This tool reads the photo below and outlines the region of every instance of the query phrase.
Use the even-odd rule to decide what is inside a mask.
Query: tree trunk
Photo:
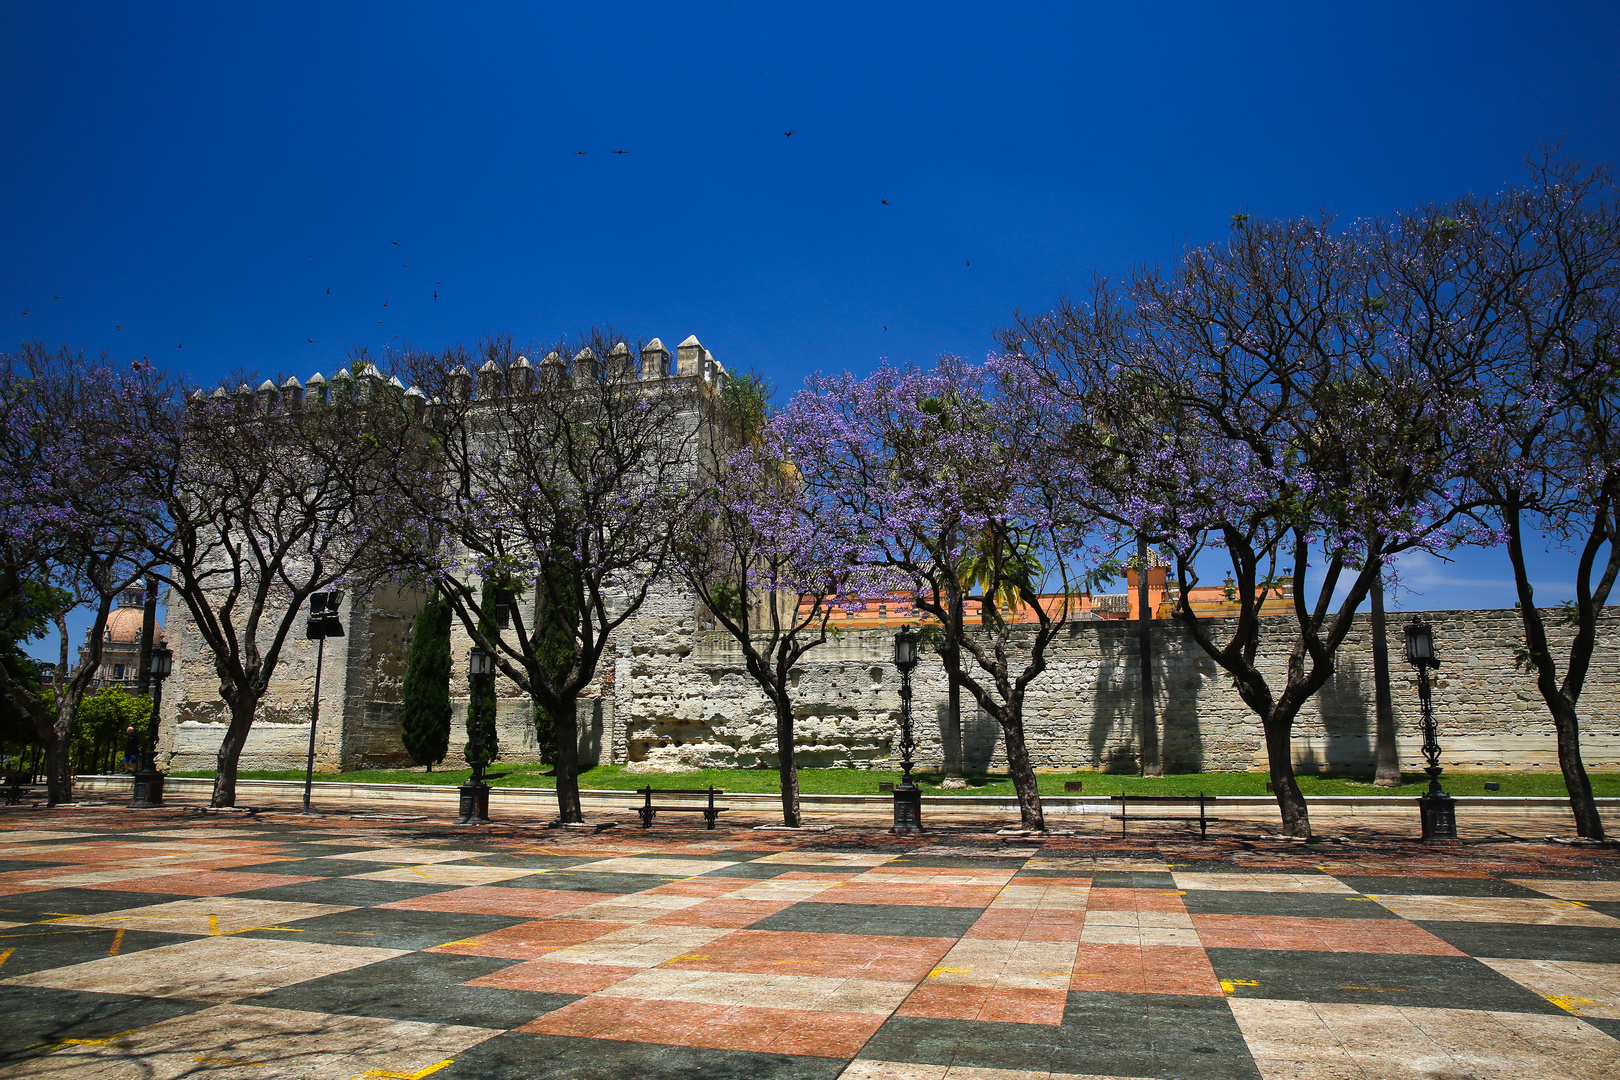
[[[1149,552],[1146,537],[1139,534],[1137,579],[1138,587],[1138,622],[1137,629],[1141,692],[1141,770],[1144,777],[1161,777],[1163,772],[1154,706],[1152,671],[1152,628],[1149,606],[1148,564]]]
[[[254,696],[231,702],[232,716],[217,753],[216,774],[210,804],[214,808],[236,807],[236,786],[239,761],[252,725],[259,698]]]
[[[1604,831],[1580,753],[1578,716],[1575,703],[1559,685],[1556,665],[1552,656],[1544,620],[1536,607],[1522,546],[1520,507],[1510,503],[1504,510],[1504,520],[1508,527],[1508,549],[1515,576],[1527,653],[1536,678],[1537,687],[1554,720],[1559,760],[1579,836],[1590,839],[1604,839]],[[1571,656],[1572,665],[1582,658]]]
[[[1370,601],[1375,699],[1375,736],[1376,770],[1374,784],[1381,787],[1399,787],[1402,780],[1392,702],[1384,600],[1383,577],[1381,571],[1370,586]]]
[[[47,785],[47,806],[74,802],[72,764],[69,750],[70,734],[66,726],[59,722],[57,727],[45,741],[45,766]]]
[[[1298,786],[1292,760],[1291,730],[1295,709],[1291,709],[1283,716],[1287,694],[1279,698],[1271,713],[1263,722],[1271,781],[1281,816],[1283,833],[1288,836],[1307,839],[1312,836],[1307,805]]]
[[[798,780],[794,739],[795,719],[790,703],[785,700],[776,704],[778,765],[784,825],[795,829],[801,825]]]
[[[577,701],[573,698],[566,698],[553,717],[557,754],[555,773],[559,821],[565,824],[583,823],[577,774],[578,768]]]
[[[1575,705],[1560,692],[1546,698],[1554,719],[1559,761],[1568,792],[1577,832],[1580,837],[1595,840],[1605,840],[1605,832],[1592,792],[1590,781],[1581,756],[1579,741],[1579,728]]]
[[[947,714],[942,732],[943,776],[941,787],[947,789],[965,788],[961,688],[959,682],[948,678],[948,697]],[[947,647],[946,672],[960,668],[960,645],[953,643]],[[955,632],[960,635],[962,627],[962,600],[958,595],[951,608]]]
[[[1023,730],[1021,708],[1009,703],[1005,708],[1001,720],[1009,768],[1019,803],[1022,829],[1046,832],[1043,809],[1036,778],[1031,767]]]

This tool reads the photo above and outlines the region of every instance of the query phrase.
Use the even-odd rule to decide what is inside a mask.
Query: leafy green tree
[[[72,756],[82,767],[101,768],[116,767],[117,760],[127,742],[127,730],[133,726],[138,741],[144,743],[148,738],[152,704],[149,698],[128,694],[121,687],[111,686],[81,700],[75,718],[72,734]]]
[[[560,549],[545,567],[546,584],[541,593],[549,599],[542,612],[537,613],[537,658],[554,679],[559,681],[565,677],[573,661],[573,641],[572,628],[578,621],[577,587],[571,579],[571,557],[567,549]],[[537,702],[534,716],[538,747],[542,762],[554,768],[558,761],[556,728],[547,712]]]
[[[443,760],[448,750],[451,725],[451,709],[449,689],[451,669],[450,636],[452,613],[448,604],[435,593],[414,619],[402,696],[402,740],[413,761],[431,771],[433,765]]]

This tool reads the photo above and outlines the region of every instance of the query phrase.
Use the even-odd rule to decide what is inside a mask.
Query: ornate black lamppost
[[[1414,618],[1405,628],[1407,659],[1418,671],[1423,741],[1422,750],[1428,763],[1425,770],[1429,778],[1428,791],[1419,798],[1422,839],[1456,838],[1454,799],[1441,790],[1440,777],[1443,770],[1439,763],[1441,749],[1438,743],[1436,725],[1432,710],[1430,687],[1427,672],[1429,668],[1438,668],[1439,662],[1434,650],[1431,625]]]
[[[471,744],[472,773],[468,781],[459,788],[460,799],[458,824],[475,824],[488,821],[489,787],[483,780],[484,766],[482,740],[484,721],[479,709],[481,683],[493,677],[493,657],[476,644],[469,652],[469,701],[467,713]]]
[[[329,637],[340,638],[345,635],[338,616],[342,592],[311,593],[311,611],[306,628],[306,638],[318,642],[317,662],[306,768],[306,778],[303,797],[303,813],[310,814],[313,769],[320,696],[320,686],[324,654],[324,641]]]
[[[902,781],[893,791],[894,825],[892,831],[898,833],[922,832],[920,809],[921,791],[912,781],[911,772],[915,747],[912,723],[912,695],[911,674],[918,662],[918,634],[907,625],[894,638],[894,663],[901,675],[900,751],[903,774]]]
[[[148,671],[153,682],[150,744],[141,769],[135,776],[133,807],[162,807],[165,775],[156,769],[155,760],[161,711],[161,697],[164,680],[172,673],[172,650],[162,645],[156,645],[151,649]]]

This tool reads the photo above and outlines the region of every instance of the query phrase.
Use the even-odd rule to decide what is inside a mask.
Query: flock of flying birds
[[[435,283],[433,294],[433,300],[438,301],[440,297],[437,289],[445,284],[441,281]],[[609,152],[616,155],[625,155],[631,151],[624,149],[617,149]],[[573,152],[573,156],[584,156],[588,154],[589,150],[578,150]],[[797,129],[783,132],[784,137],[791,137],[797,133]],[[882,206],[891,206],[890,201],[885,198],[880,200]],[[24,309],[20,314],[26,317],[29,313],[29,309]],[[400,246],[400,241],[394,240],[389,242],[395,246]],[[314,338],[306,338],[307,343],[315,344]],[[965,266],[971,267],[971,260],[965,260]],[[122,325],[115,325],[115,330],[122,331]],[[381,305],[386,309],[390,304],[386,301]],[[331,288],[327,287],[326,294],[331,295]],[[183,343],[178,343],[177,348],[183,349]],[[55,296],[53,300],[60,301],[61,296]],[[888,327],[883,326],[882,331],[887,333]],[[382,325],[382,320],[377,320],[376,325]],[[410,264],[402,264],[402,267],[408,268]],[[308,258],[315,258],[312,253]]]

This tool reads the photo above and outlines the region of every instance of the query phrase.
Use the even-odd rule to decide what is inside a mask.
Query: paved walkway
[[[1503,841],[1437,847],[1371,838],[1308,845],[1169,832],[1128,841],[1099,833],[1024,842],[966,822],[905,840],[856,824],[818,835],[682,828],[588,832],[265,814],[253,819],[182,811],[76,810],[0,812],[0,1076],[273,1078],[842,1077],[863,1080],[1034,1080],[1038,1078],[1611,1078],[1620,1075],[1620,861],[1616,851]]]

